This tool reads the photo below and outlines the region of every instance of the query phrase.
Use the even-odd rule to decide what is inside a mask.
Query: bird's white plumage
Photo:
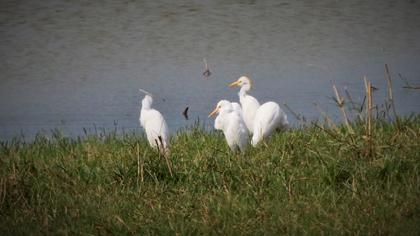
[[[262,105],[253,97],[246,93],[251,89],[252,85],[252,81],[246,76],[242,76],[236,81],[230,84],[229,86],[240,86],[239,99],[242,106],[242,112],[243,118],[246,124],[248,129],[253,136],[251,142],[252,146],[256,146],[262,139],[266,138],[273,133],[276,129],[284,129],[288,128],[289,124],[287,120],[287,116],[277,103],[273,102],[267,102]]]
[[[262,140],[266,138],[273,133],[277,129],[286,130],[289,124],[287,120],[287,116],[277,103],[269,101],[265,103],[259,107],[255,115],[253,131],[254,131],[251,143],[254,147]]]
[[[246,148],[249,142],[249,134],[240,112],[229,101],[225,100],[221,100],[217,105],[214,111],[209,115],[211,115],[217,112],[219,113],[215,120],[214,128],[218,130],[222,130],[228,145],[232,151],[236,151],[238,147],[241,151],[245,151]]]
[[[142,101],[142,105],[140,113],[140,123],[143,128],[144,129],[149,143],[151,147],[157,148],[164,154],[169,154],[169,130],[166,122],[164,118],[160,112],[152,108],[153,100],[152,95],[146,94]]]
[[[236,102],[231,102],[231,103],[233,110],[237,111],[238,112],[242,115],[242,109],[240,104]]]
[[[253,132],[253,125],[256,112],[260,105],[257,99],[247,93],[251,88],[252,86],[251,81],[248,77],[244,76],[242,76],[236,81],[230,84],[231,88],[233,86],[240,86],[241,88],[238,94],[242,109],[242,113],[244,121],[249,132],[251,135]]]

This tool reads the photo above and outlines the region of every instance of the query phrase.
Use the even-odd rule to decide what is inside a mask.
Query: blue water
[[[367,76],[379,90],[375,94],[375,102],[383,102],[387,91],[384,76],[384,63],[390,65],[398,114],[420,113],[420,91],[403,89],[404,83],[399,77],[399,73],[415,85],[420,86],[420,2],[412,0],[400,1],[337,1],[333,0],[307,1],[129,1],[83,1],[45,0],[41,1],[1,1],[0,9],[0,139],[9,139],[21,134],[30,139],[38,132],[49,133],[51,129],[59,129],[66,136],[83,135],[83,128],[101,127],[109,131],[116,127],[127,132],[141,132],[138,121],[141,96],[136,88],[143,88],[155,94],[154,107],[163,113],[172,132],[194,123],[198,118],[209,127],[213,122],[206,116],[220,99],[238,100],[237,89],[229,89],[226,85],[245,73],[255,81],[252,94],[262,102],[271,100],[286,104],[312,121],[321,117],[312,103],[316,102],[333,117],[339,120],[339,113],[330,97],[333,93],[331,87],[333,80],[342,91],[346,87],[359,102],[363,97],[363,76]],[[205,56],[213,73],[208,80],[203,79],[204,66],[202,60]],[[190,107],[190,120],[185,120],[181,114],[186,106]],[[290,112],[285,110],[293,124],[297,123]]]

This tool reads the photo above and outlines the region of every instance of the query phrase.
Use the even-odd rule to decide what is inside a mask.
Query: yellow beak
[[[209,115],[208,117],[212,117],[213,116],[217,113],[219,112],[219,108],[217,106]]]
[[[238,79],[237,81],[233,82],[228,85],[230,87],[239,86],[239,82],[240,83]]]

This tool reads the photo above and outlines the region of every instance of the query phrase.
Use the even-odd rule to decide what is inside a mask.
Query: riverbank
[[[420,115],[400,119],[394,123],[376,120],[372,121],[370,137],[365,136],[368,132],[365,123],[353,123],[348,126],[331,127],[316,123],[293,129],[285,133],[278,133],[257,148],[250,148],[243,154],[231,154],[221,133],[205,131],[198,126],[183,130],[173,136],[171,157],[167,161],[156,152],[149,148],[145,138],[133,135],[117,136],[110,134],[103,137],[89,136],[73,139],[61,137],[58,133],[51,140],[41,136],[29,143],[17,141],[2,143],[0,150],[0,235],[32,234],[199,234],[223,234],[230,235],[259,234],[389,234],[418,235],[420,214]]]

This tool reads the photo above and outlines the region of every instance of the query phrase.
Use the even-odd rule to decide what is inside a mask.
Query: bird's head
[[[239,86],[240,87],[246,88],[248,90],[252,88],[252,81],[249,77],[245,76],[241,76],[241,77],[234,82],[233,81],[230,85],[229,83],[229,87]]]
[[[141,89],[138,90],[146,95],[145,96],[142,100],[142,109],[150,109],[152,105],[153,101],[152,94],[149,92],[145,90]]]
[[[144,95],[146,96],[142,99],[142,108],[145,109],[149,109],[151,108],[153,103],[153,99],[152,96],[148,95]]]
[[[222,100],[218,102],[214,110],[210,113],[208,117],[212,117],[213,116],[216,114],[217,114],[222,110],[227,110],[232,109],[232,106],[230,102],[226,100]]]

